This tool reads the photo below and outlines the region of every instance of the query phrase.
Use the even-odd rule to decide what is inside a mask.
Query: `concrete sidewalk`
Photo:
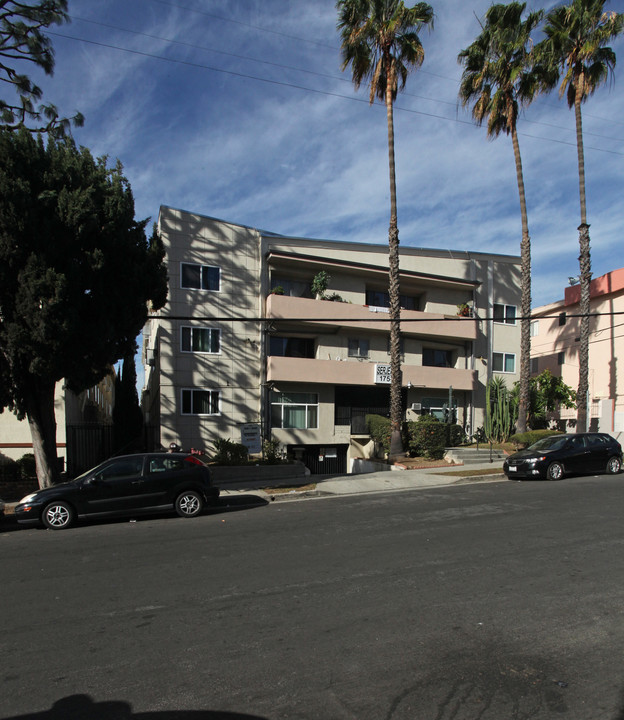
[[[343,495],[395,491],[429,487],[436,487],[477,482],[487,482],[506,479],[502,471],[502,461],[490,463],[466,466],[450,465],[444,467],[375,472],[363,474],[334,476],[328,475],[311,475],[306,478],[306,485],[315,485],[314,490],[304,486],[299,489],[294,483],[286,493],[277,488],[267,485],[251,487],[247,484],[243,487],[221,486],[221,497],[227,497],[232,495],[255,494],[272,501],[290,500],[305,497],[319,497],[333,495]],[[469,475],[474,470],[488,472],[480,475]]]

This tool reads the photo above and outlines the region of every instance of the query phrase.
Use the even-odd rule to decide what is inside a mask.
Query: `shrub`
[[[17,462],[9,458],[3,458],[0,464],[0,481],[16,481],[20,479],[20,470]]]
[[[407,425],[409,449],[412,455],[438,460],[443,458],[445,452],[447,440],[447,425],[439,422],[436,418],[430,415],[422,415],[417,422],[408,422]]]
[[[34,454],[28,452],[16,461],[19,471],[20,479],[30,479],[36,477],[36,464]]]
[[[366,424],[371,437],[375,442],[382,447],[385,453],[389,453],[390,447],[391,425],[390,419],[383,416],[370,414],[372,415],[366,415]]]
[[[223,465],[237,465],[246,463],[248,459],[248,451],[246,446],[240,443],[233,442],[229,439],[218,439],[214,441],[215,453],[213,460],[216,464]]]
[[[518,433],[510,437],[511,442],[517,445],[522,445],[526,447],[536,442],[541,438],[553,435],[564,434],[555,430],[545,430],[533,430],[523,433]]]
[[[262,444],[264,459],[267,464],[279,464],[284,458],[284,453],[278,440],[273,440],[265,439]]]
[[[462,426],[457,424],[453,424],[451,425],[447,425],[447,445],[451,447],[456,447],[462,444],[466,441],[466,435]]]

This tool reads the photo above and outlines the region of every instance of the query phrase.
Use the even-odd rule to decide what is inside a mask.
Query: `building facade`
[[[624,377],[618,358],[624,356],[624,334],[620,331],[621,315],[624,311],[624,267],[610,272],[591,281],[590,294],[590,314],[588,430],[606,432],[614,434],[624,431]],[[579,383],[579,368],[580,318],[579,314],[580,286],[576,284],[565,288],[563,300],[536,308],[532,313],[531,336],[531,371],[534,376],[547,369],[576,391]],[[553,414],[552,419],[562,430],[574,428],[576,421],[576,409],[563,409]]]
[[[162,206],[158,224],[166,251],[170,285],[167,306],[151,316],[144,331],[145,388],[142,403],[154,446],[175,444],[209,451],[217,437],[240,441],[243,426],[258,425],[262,437],[277,440],[292,456],[302,459],[313,472],[349,471],[351,458],[370,456],[374,449],[366,429],[366,413],[389,414],[388,246],[287,237]],[[400,263],[403,406],[408,420],[427,412],[442,418],[449,406],[469,435],[482,425],[486,383],[493,374],[502,374],[510,388],[518,379],[520,331],[516,318],[520,295],[520,262],[517,256],[401,247]]]

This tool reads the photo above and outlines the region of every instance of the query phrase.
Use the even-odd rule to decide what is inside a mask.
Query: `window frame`
[[[349,358],[362,359],[368,359],[370,356],[370,339],[359,337],[347,337],[347,355]],[[357,353],[352,352],[352,344],[354,344],[357,343]],[[365,348],[365,352],[361,351]]]
[[[221,354],[221,329],[207,326],[196,326],[182,325],[180,328],[180,352],[191,354],[218,355]],[[216,334],[218,348],[216,351],[210,350],[193,350],[193,337],[194,331],[208,331],[210,334],[210,340],[209,345],[212,347],[213,334]],[[184,330],[190,330],[190,349],[184,349]]]
[[[492,354],[492,372],[502,374],[516,374],[516,353],[500,352],[495,352],[495,350]],[[496,369],[495,364],[495,356],[501,356],[503,369],[501,370]],[[505,369],[507,362],[507,358],[513,358],[513,370],[509,370]]]
[[[219,266],[215,266],[197,263],[184,262],[180,262],[180,289],[197,290],[204,292],[221,292],[221,269]],[[191,285],[184,285],[184,267],[192,267],[199,268],[199,287]],[[217,270],[217,288],[204,287],[204,270]]]
[[[271,426],[273,429],[290,430],[317,430],[319,427],[320,406],[318,393],[296,392],[287,393],[273,390],[270,397],[271,413]],[[295,408],[305,408],[305,427],[284,426],[284,407]],[[315,402],[277,402],[276,398],[282,399],[290,397],[305,396],[315,398]],[[275,423],[277,407],[280,409],[279,416],[279,424]],[[315,425],[310,423],[312,416],[312,410],[314,415]]]
[[[180,388],[180,414],[184,416],[205,417],[215,417],[221,415],[221,391],[208,388]],[[193,412],[194,406],[194,397],[195,393],[208,393],[210,396],[210,405],[212,408],[214,401],[212,396],[216,396],[217,411],[215,412],[204,413],[200,412]],[[185,412],[185,394],[190,392],[191,412]]]
[[[510,325],[514,326],[517,325],[517,307],[518,306],[504,303],[493,303],[493,322],[496,324]],[[502,308],[502,318],[496,318],[496,308]],[[513,318],[509,318],[509,312],[513,307]]]

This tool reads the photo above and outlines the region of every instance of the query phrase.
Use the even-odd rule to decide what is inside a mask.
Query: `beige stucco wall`
[[[158,313],[172,320],[159,323],[157,343],[159,382],[151,393],[158,393],[160,400],[160,442],[165,448],[173,441],[185,448],[209,449],[216,438],[227,438],[240,442],[240,424],[260,421],[260,402],[262,327],[257,321],[239,322],[228,318],[257,318],[260,313],[259,270],[259,236],[254,230],[169,208],[161,208],[159,227],[165,248],[170,290],[167,305]],[[220,393],[221,414],[212,416],[194,416],[181,414],[181,388],[216,390]],[[216,354],[185,353],[180,350],[181,326],[214,328],[220,330],[220,352]],[[180,266],[182,262],[220,267],[220,291],[180,288]]]
[[[27,453],[32,453],[32,440],[29,425],[26,419],[19,421],[14,414],[5,408],[0,415],[0,462],[3,457],[17,460]],[[58,382],[55,389],[55,412],[57,427],[57,453],[59,458],[66,459],[66,429],[65,406],[65,392],[63,388],[63,382]]]

